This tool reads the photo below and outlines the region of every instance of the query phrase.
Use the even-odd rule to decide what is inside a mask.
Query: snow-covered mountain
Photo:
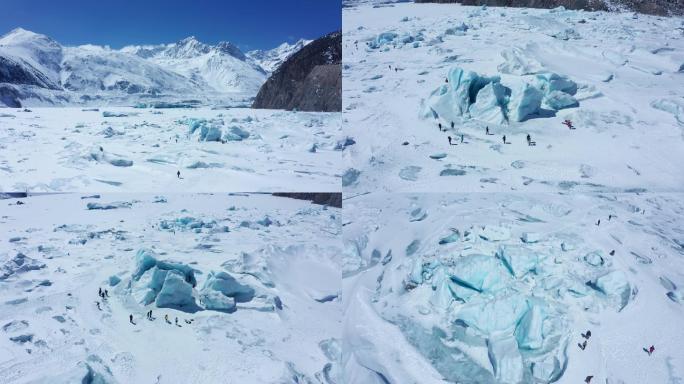
[[[66,47],[47,36],[18,28],[0,38],[0,102],[8,106],[33,105],[53,105],[93,103],[126,104],[149,100],[180,100],[195,99],[205,102],[221,100],[245,100],[253,97],[272,70],[309,41],[301,40],[292,45],[285,43],[272,50],[254,52],[247,56],[233,43],[223,42],[213,45],[202,43],[192,36],[171,44],[127,46],[119,50],[101,46],[89,45]]]
[[[124,47],[121,52],[137,56],[166,69],[182,75],[206,88],[212,88],[219,92],[247,92],[254,93],[266,79],[266,71],[255,62],[251,60],[236,46],[229,42],[221,42],[214,46],[203,43],[192,36],[172,44],[152,46],[134,46]]]
[[[309,44],[312,40],[307,40],[301,39],[293,44],[290,44],[286,42],[271,50],[255,50],[247,52],[246,56],[257,64],[267,72],[273,72],[292,55],[302,49],[305,45]]]

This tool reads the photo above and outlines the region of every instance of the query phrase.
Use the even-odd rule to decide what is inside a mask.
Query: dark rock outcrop
[[[0,56],[0,83],[18,84],[29,85],[33,85],[44,88],[53,89],[59,89],[59,86],[51,82],[50,79],[37,69],[32,66],[27,62],[20,59],[16,59],[8,57]]]
[[[340,112],[342,105],[342,92],[341,61],[342,55],[341,32],[334,32],[311,42],[284,62],[271,76],[261,88],[253,104],[252,108],[269,109],[280,109],[308,111]]]
[[[310,200],[313,204],[326,205],[339,208],[343,207],[342,206],[342,193],[273,193],[274,196],[286,197],[291,198],[303,200]]]
[[[567,9],[597,11],[626,10],[647,14],[666,16],[669,15],[684,15],[684,0],[611,0],[610,2],[603,0],[415,0],[416,3],[459,3],[463,5],[481,5],[496,6],[519,7],[542,8],[550,9],[562,6]]]

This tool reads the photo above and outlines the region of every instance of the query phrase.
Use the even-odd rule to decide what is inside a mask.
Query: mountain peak
[[[245,54],[234,44],[230,42],[226,41],[221,41],[215,47],[219,52],[227,54],[237,58],[244,61],[246,58]]]
[[[42,34],[36,33],[32,31],[19,27],[12,30],[6,34],[2,36],[0,36],[0,40],[5,44],[15,44],[21,41],[42,40],[51,43],[57,44],[54,40],[47,36]]]

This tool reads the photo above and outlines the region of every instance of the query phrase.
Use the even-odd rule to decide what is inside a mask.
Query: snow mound
[[[133,161],[124,158],[120,156],[108,153],[104,151],[103,147],[93,147],[90,151],[86,158],[99,162],[103,162],[108,163],[114,166],[121,167],[129,167],[133,165]]]

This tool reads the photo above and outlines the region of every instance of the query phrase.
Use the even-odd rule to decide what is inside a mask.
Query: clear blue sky
[[[341,28],[341,0],[86,0],[6,0],[0,6],[0,36],[18,27],[47,35],[64,45],[97,44],[117,48],[132,44],[153,44],[173,42],[194,34],[200,41],[213,44],[221,41],[231,41],[245,51],[253,49],[270,49],[284,42],[303,38],[312,39]]]

